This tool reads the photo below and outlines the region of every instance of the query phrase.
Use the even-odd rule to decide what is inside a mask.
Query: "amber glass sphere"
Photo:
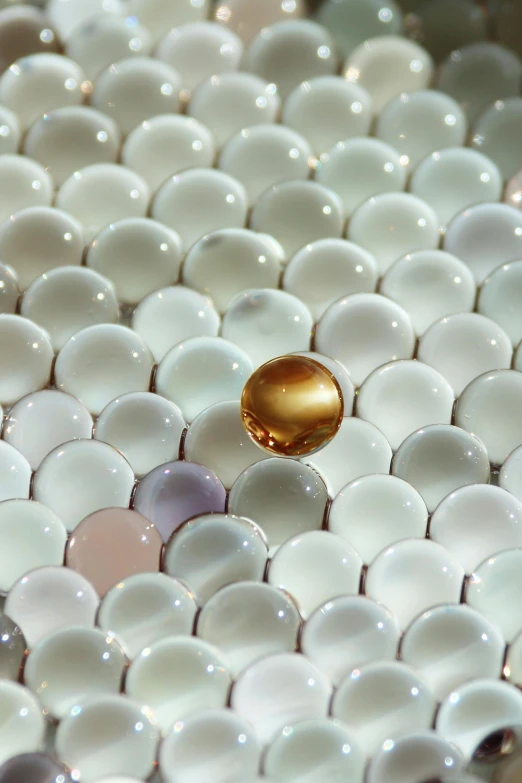
[[[343,398],[339,384],[332,374],[317,361],[299,355],[287,355],[269,361],[256,370],[249,378],[242,393],[241,410],[243,424],[250,436],[260,447],[275,455],[293,457],[305,456],[317,451],[327,444],[339,429],[343,416]]]

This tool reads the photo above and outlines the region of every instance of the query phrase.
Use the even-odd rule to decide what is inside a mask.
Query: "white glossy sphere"
[[[0,226],[0,255],[2,262],[11,266],[17,277],[22,290],[44,273],[57,267],[81,264],[84,241],[82,225],[73,217],[59,209],[43,206],[25,208],[14,214]]]
[[[92,164],[99,163],[114,163],[119,156],[120,146],[120,132],[115,122],[105,114],[91,107],[77,106],[56,109],[43,117],[33,124],[26,136],[24,144],[24,154],[37,160],[52,175],[55,185],[59,186],[75,172]]]
[[[401,93],[410,92],[427,88],[432,78],[434,66],[431,56],[425,49],[408,39],[393,35],[388,35],[372,38],[361,43],[350,54],[343,67],[345,77],[350,81],[360,85],[368,91],[373,101],[374,113],[380,113],[386,104]]]
[[[513,351],[511,341],[503,329],[490,319],[475,313],[460,313],[447,316],[434,323],[421,337],[418,349],[418,359],[432,366],[441,373],[454,390],[456,397],[460,396],[468,384],[480,375],[494,369],[510,367]]]
[[[53,53],[39,52],[16,60],[0,77],[0,103],[14,111],[25,131],[44,114],[61,107],[78,105],[84,102],[83,84],[86,77],[79,65],[67,57]]]
[[[375,600],[383,603],[392,611],[401,629],[405,629],[418,614],[438,604],[459,604],[464,576],[464,570],[456,558],[440,544],[430,540],[409,539],[401,541],[380,553],[370,565],[366,575],[365,584],[366,594]]]
[[[341,77],[332,75],[313,78],[301,83],[286,99],[282,115],[282,122],[302,134],[310,144],[315,155],[319,157],[339,142],[352,137],[366,136],[369,132],[372,119],[372,102],[368,92],[356,84],[351,84]]]
[[[0,404],[7,405],[12,405],[23,396],[41,389],[49,384],[53,357],[53,350],[47,333],[34,322],[17,315],[7,314],[0,314]]]
[[[220,650],[204,641],[190,636],[180,636],[162,639],[143,649],[131,664],[126,677],[125,689],[130,698],[150,707],[163,733],[172,729],[177,722],[210,709],[225,707],[231,682],[231,678]]]
[[[266,543],[259,530],[250,520],[223,514],[205,514],[189,521],[177,530],[167,544],[163,562],[165,572],[189,584],[199,605],[204,605],[220,588],[235,582],[252,581],[261,582],[264,576],[268,553]]]
[[[0,314],[14,314],[17,308],[20,293],[17,276],[13,269],[9,266],[0,262]]]
[[[189,251],[184,261],[182,275],[182,283],[210,297],[219,313],[225,313],[234,298],[251,289],[278,289],[281,272],[281,262],[284,256],[283,250],[273,238],[242,228],[224,228],[202,237]],[[198,208],[191,214],[199,215]]]
[[[315,77],[334,73],[337,69],[337,58],[334,43],[328,31],[323,27],[309,20],[290,20],[276,23],[267,28],[262,29],[250,43],[246,53],[245,69],[258,75],[276,85],[281,97],[285,99],[298,84]]]
[[[289,353],[309,350],[313,323],[312,315],[306,306],[296,297],[286,292],[273,289],[255,289],[238,295],[232,301],[223,318],[222,329],[222,336],[237,345],[249,355],[255,368],[278,356]]]
[[[99,601],[96,591],[87,579],[75,571],[63,566],[48,566],[36,569],[27,574],[11,587],[5,602],[5,611],[22,629],[29,648],[33,647],[41,638],[60,628],[72,626],[94,627]]]
[[[81,709],[85,703],[98,696],[119,693],[126,664],[126,658],[119,645],[112,636],[99,629],[73,626],[53,632],[39,641],[32,649],[24,667],[24,681],[39,698],[41,704],[48,714],[59,719],[65,718],[71,711]]]
[[[33,470],[37,469],[44,458],[55,448],[63,443],[77,439],[87,439],[92,437],[93,419],[83,404],[71,395],[51,389],[47,389],[26,396],[13,405],[6,417],[3,432],[3,439],[17,449],[25,456]]]
[[[329,237],[341,237],[344,223],[344,213],[341,199],[335,192],[315,182],[297,181],[288,181],[275,185],[264,192],[255,205],[252,211],[250,224],[252,229],[274,236],[284,249],[287,258],[306,245],[316,240]]]
[[[111,0],[107,2],[103,0],[49,0],[46,7],[46,12],[49,20],[60,36],[61,40],[66,40],[79,26],[100,16],[116,14],[121,14],[123,10],[120,0]]]
[[[108,224],[125,218],[145,217],[150,199],[150,192],[147,183],[135,172],[123,166],[110,163],[97,163],[77,171],[62,184],[56,196],[56,206],[75,216],[83,226],[86,239],[90,241],[100,230]]]
[[[20,308],[21,315],[37,323],[47,330],[53,349],[58,352],[67,341],[71,337],[82,329],[100,323],[116,323],[119,317],[119,305],[114,288],[110,280],[90,269],[76,266],[68,266],[50,270],[32,282],[23,295]]]
[[[402,660],[414,668],[429,686],[438,701],[442,701],[456,688],[471,679],[485,678],[498,679],[501,673],[505,649],[505,641],[498,627],[476,610],[464,605],[456,606],[441,605],[425,612],[413,621],[402,638],[400,651]]]
[[[456,313],[471,312],[474,308],[476,296],[476,285],[472,274],[468,267],[455,256],[440,250],[421,250],[407,255],[395,262],[387,271],[381,281],[379,292],[395,301],[404,308],[409,315],[416,333],[419,337],[433,324],[444,316]]]
[[[180,409],[185,421],[190,422],[211,405],[229,400],[240,400],[244,385],[253,371],[253,365],[247,354],[234,344],[219,337],[199,336],[180,342],[167,353],[158,366],[155,377],[155,391],[175,404]],[[208,383],[208,378],[212,378],[212,384]]]
[[[335,378],[340,386],[343,398],[344,408],[344,417],[351,417],[353,412],[355,393],[354,385],[350,378],[348,371],[340,362],[315,351],[308,351],[304,352],[297,352],[297,354],[313,360],[324,366]]]
[[[439,218],[428,204],[415,196],[407,193],[384,193],[371,198],[360,206],[353,215],[348,226],[347,237],[374,254],[381,273],[385,273],[392,263],[408,253],[421,250],[435,249],[439,242]]]
[[[216,474],[226,489],[230,489],[241,473],[256,462],[269,458],[269,453],[261,450],[248,435],[241,421],[239,401],[232,400],[215,403],[201,412],[190,424],[184,442],[184,455],[186,460],[204,465]]]
[[[286,726],[308,719],[326,717],[332,689],[329,679],[302,655],[287,653],[279,653],[261,659],[243,671],[236,680],[231,692],[231,706],[237,713],[251,724],[263,744],[268,743]]]
[[[284,290],[296,296],[308,306],[314,318],[318,321],[329,306],[339,299],[339,292],[345,295],[364,292],[373,293],[376,288],[378,273],[377,264],[372,254],[355,244],[343,239],[330,238],[318,240],[306,245],[293,256],[286,267],[282,283]]]
[[[212,166],[215,158],[215,143],[211,132],[197,120],[184,116],[172,114],[156,116],[141,123],[130,133],[123,145],[121,153],[122,162],[142,176],[153,190],[157,189],[168,177],[188,168]]]
[[[160,41],[155,52],[156,57],[176,70],[180,77],[183,100],[189,100],[192,91],[207,79],[222,72],[238,70],[243,53],[243,45],[239,37],[232,31],[213,22],[201,21],[172,28]]]
[[[236,228],[241,229],[246,225],[248,208],[248,197],[243,185],[233,177],[223,172],[212,169],[194,168],[179,173],[168,179],[155,194],[151,208],[151,214],[153,218],[175,230],[181,238],[185,249],[189,249],[201,238],[220,229]]]
[[[177,281],[182,258],[182,244],[179,235],[161,223],[147,218],[127,218],[108,225],[98,233],[88,250],[86,257],[86,264],[111,280],[115,287],[119,301],[128,304],[136,304],[152,292]],[[148,264],[142,263],[145,257]]]
[[[522,695],[519,689],[509,683],[487,679],[478,679],[463,684],[449,695],[441,705],[436,718],[436,730],[460,748],[466,759],[470,760],[475,750],[485,737],[508,726],[519,725],[522,719]]]
[[[140,302],[132,317],[132,327],[148,346],[157,362],[161,361],[170,349],[185,339],[198,336],[217,336],[220,323],[220,317],[209,298],[187,287],[179,285],[162,289],[148,296]]]
[[[433,730],[411,734],[385,744],[374,757],[368,769],[367,776],[367,783],[412,783],[445,777],[449,769],[452,774],[459,775],[463,768],[464,762],[461,752],[457,747],[438,735]]]
[[[26,573],[36,568],[55,565],[59,566],[63,564],[67,532],[61,520],[54,512],[42,505],[25,499],[9,500],[0,503],[0,538],[1,542],[0,563],[0,590],[6,592]]]
[[[405,480],[418,490],[426,503],[429,512],[433,512],[442,499],[458,488],[471,484],[488,483],[490,478],[490,468],[486,449],[480,439],[455,426],[447,425],[431,425],[415,432],[402,443],[395,455],[392,466],[393,474]]]
[[[179,94],[181,86],[180,74],[168,64],[149,57],[130,57],[111,65],[97,77],[91,99],[92,105],[112,118],[117,124],[122,134],[126,135],[143,121],[155,116],[178,111],[180,106]]]
[[[146,707],[122,696],[102,696],[92,700],[78,712],[71,712],[59,725],[55,738],[55,746],[58,756],[68,767],[78,770],[84,783],[93,783],[103,776],[138,776],[143,779],[147,778],[152,772],[156,756],[159,734],[152,712]]]
[[[309,178],[312,149],[305,137],[296,131],[283,125],[267,124],[257,124],[252,127],[242,129],[227,142],[221,152],[218,165],[220,169],[234,177],[244,185],[251,205],[255,205],[261,194],[271,186],[287,180],[305,180]]]
[[[323,155],[315,171],[315,180],[336,192],[342,199],[346,215],[349,219],[357,207],[372,197],[381,193],[404,190],[406,179],[406,169],[401,165],[399,153],[389,145],[378,139],[370,138],[355,138],[339,142]]]
[[[367,475],[347,484],[335,497],[329,510],[328,519],[328,528],[331,532],[341,536],[351,543],[356,549],[365,563],[369,564],[382,550],[401,539],[412,538],[424,538],[427,530],[428,514],[425,503],[419,493],[406,482],[394,476],[384,475]]]
[[[282,591],[264,583],[254,582],[238,582],[224,587],[211,597],[198,616],[197,625],[197,636],[214,645],[220,651],[231,674],[235,676],[255,661],[277,652],[295,652],[301,623],[299,611],[290,597]]]
[[[290,783],[297,780],[307,781],[307,783],[322,783],[326,780],[349,780],[353,783],[362,783],[366,760],[362,749],[353,734],[339,721],[328,718],[304,721],[292,726],[287,727],[277,736],[269,747],[264,760],[263,770],[283,783]]]
[[[0,680],[0,763],[3,763],[19,754],[43,751],[45,743],[46,722],[39,704],[29,689],[8,680]]]
[[[22,130],[17,116],[7,107],[0,105],[0,154],[14,154],[18,152],[22,136]]]
[[[60,351],[54,367],[55,384],[58,388],[71,394],[83,402],[90,412],[97,415],[110,401],[127,392],[149,390],[153,359],[152,354],[138,334],[123,326],[108,324],[102,324],[86,328],[69,339]]]
[[[504,100],[497,100],[493,105],[488,107],[479,117],[473,128],[473,146],[479,150],[489,158],[499,167],[505,180],[516,174],[520,168],[522,152],[520,137],[522,130],[522,99],[517,97]]]
[[[399,628],[393,615],[382,605],[362,595],[336,597],[317,609],[305,623],[301,637],[301,647],[304,654],[336,684],[356,668],[375,661],[392,660],[396,658],[400,634]]]
[[[128,7],[128,13],[136,16],[152,33],[156,40],[162,36],[166,30],[187,23],[200,21],[208,17],[210,8],[210,0],[179,0],[174,3],[169,0],[129,0]]]
[[[282,544],[270,562],[268,574],[269,583],[288,592],[295,600],[304,619],[327,601],[341,595],[353,595],[359,592],[362,563],[361,558],[349,542],[338,536],[323,530],[307,531],[289,540]],[[309,578],[313,573],[313,581]]]
[[[374,370],[366,379],[360,388],[356,406],[357,416],[371,422],[383,432],[393,450],[397,450],[406,437],[422,427],[433,424],[451,424],[455,398],[452,388],[440,373],[422,362],[402,360],[388,363]]]
[[[491,623],[495,624],[507,642],[511,643],[522,630],[522,608],[517,600],[522,586],[522,549],[510,549],[496,554],[488,558],[476,568],[467,583],[465,593],[465,601]]]
[[[520,59],[513,51],[496,43],[488,42],[479,42],[459,48],[456,55],[450,54],[440,66],[436,87],[451,96],[460,103],[470,122],[474,122],[480,113],[493,102],[513,96],[519,95],[522,66]]]
[[[371,423],[349,416],[345,416],[338,432],[333,440],[319,451],[302,461],[314,468],[321,476],[325,482],[329,492],[330,497],[334,497],[347,483],[363,476],[371,474],[389,474],[392,455],[392,450],[384,435]]]
[[[171,402],[158,395],[147,392],[133,392],[117,398],[108,404],[98,416],[95,427],[95,438],[109,444],[119,451],[126,458],[137,477],[143,476],[159,465],[172,461],[178,458],[181,437],[185,427],[185,422],[178,408]]]
[[[280,0],[266,0],[261,4],[255,0],[226,0],[221,5],[217,5],[213,14],[217,22],[226,24],[239,35],[245,44],[249,43],[255,35],[265,28],[270,26],[279,21],[297,19],[306,15],[307,9],[304,0],[292,0],[284,5]]]
[[[192,95],[188,109],[188,114],[211,129],[219,148],[241,130],[255,125],[275,122],[279,113],[281,102],[277,92],[276,86],[253,74],[238,72],[228,72],[213,76],[198,87]]]
[[[194,597],[184,584],[163,573],[141,573],[130,576],[110,589],[103,598],[98,614],[97,623],[105,631],[114,635],[128,657],[132,660],[146,647],[162,639],[172,636],[191,634],[197,609]]]
[[[448,147],[457,147],[464,144],[467,132],[467,120],[458,103],[444,93],[433,90],[420,90],[412,93],[403,93],[388,104],[379,116],[376,129],[376,136],[396,148],[400,155],[402,165],[414,167],[430,154]]]
[[[403,31],[403,23],[401,7],[394,0],[383,3],[382,0],[345,0],[341,3],[336,0],[329,0],[320,7],[317,15],[318,21],[329,29],[342,56],[347,57],[360,44],[368,39],[383,35],[396,34],[400,35]]]
[[[505,665],[503,671],[505,677],[508,681],[519,687],[522,682],[522,636],[520,633],[508,647],[506,657]]]
[[[271,555],[287,540],[301,533],[321,529],[328,499],[327,489],[324,483],[314,470],[296,460],[271,457],[252,466],[239,476],[231,490],[228,501],[228,510],[235,515],[247,517],[259,525],[267,539]]]
[[[444,249],[458,257],[470,267],[478,284],[482,283],[499,265],[522,257],[522,213],[515,208],[506,204],[486,203],[473,206],[458,215],[451,223],[444,238]]]
[[[215,783],[226,783],[232,770],[236,780],[242,780],[258,771],[260,763],[261,747],[253,730],[249,724],[230,710],[210,710],[191,716],[180,724],[176,724],[176,729],[168,734],[162,742],[159,758],[164,783],[199,783],[203,780],[211,780]]]
[[[326,310],[319,321],[315,335],[315,346],[317,351],[338,360],[346,367],[354,384],[360,385],[373,370],[387,362],[399,359],[410,359],[413,355],[415,344],[415,336],[409,316],[402,307],[381,295],[371,293],[353,294],[337,301]]]
[[[86,517],[96,511],[107,508],[128,508],[134,484],[134,474],[130,466],[120,453],[107,444],[94,440],[75,440],[58,447],[43,460],[34,477],[33,486],[34,499],[43,503],[58,514],[70,532]]]
[[[498,323],[506,332],[516,347],[522,339],[522,315],[518,304],[522,295],[522,260],[500,265],[482,284],[478,301],[478,311],[482,314]]]
[[[2,440],[0,444],[0,501],[19,498],[22,499],[28,498],[30,493],[31,471],[30,465],[26,458],[12,445]]]
[[[384,742],[408,735],[413,731],[429,729],[432,724],[436,707],[436,700],[431,690],[415,669],[399,661],[378,661],[356,668],[340,683],[332,701],[332,715],[344,723],[359,743],[366,756],[370,758],[377,753]]]
[[[21,155],[3,154],[0,157],[0,178],[2,182],[2,190],[0,194],[0,223],[13,214],[25,208],[39,206],[50,207],[53,197],[53,184],[50,176],[41,165],[34,161]]]
[[[518,446],[508,457],[502,466],[499,476],[499,482],[500,486],[508,491],[515,496],[518,500],[522,502],[522,446]]]
[[[472,149],[457,147],[434,152],[419,164],[413,173],[410,183],[410,191],[425,201],[435,210],[442,225],[446,227],[451,220],[464,210],[478,203],[500,201],[503,188],[502,177],[498,168],[489,158]]]
[[[494,464],[502,465],[510,453],[522,444],[522,421],[520,408],[522,400],[522,373],[512,370],[496,370],[475,378],[464,390],[459,400],[455,414],[455,424],[480,437],[487,449],[490,461]]]
[[[77,27],[68,38],[65,44],[65,51],[68,56],[82,67],[87,77],[93,82],[102,71],[113,63],[120,61],[128,57],[141,57],[150,55],[153,43],[151,34],[135,17],[129,16],[123,18],[116,15],[105,14],[98,16],[94,19]]]
[[[508,492],[502,488],[485,484],[478,484],[460,488],[448,495],[438,506],[433,513],[430,524],[430,536],[448,549],[459,560],[467,574],[471,574],[484,560],[502,550],[516,548],[522,546],[522,504]]]

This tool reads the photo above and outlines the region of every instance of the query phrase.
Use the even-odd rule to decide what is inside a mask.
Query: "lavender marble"
[[[203,513],[223,513],[225,509],[226,493],[224,486],[213,472],[202,465],[181,461],[176,461],[156,467],[140,481],[134,500],[134,509],[147,518],[156,526],[164,542],[168,540],[171,534],[186,520]]]
[[[71,779],[66,772],[65,768],[44,753],[25,753],[13,757],[3,764],[0,768],[0,783],[70,783]]]

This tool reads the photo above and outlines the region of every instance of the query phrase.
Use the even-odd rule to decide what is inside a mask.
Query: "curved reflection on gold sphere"
[[[322,448],[334,437],[340,426],[343,416],[343,398],[339,384],[332,374],[320,363],[307,357],[292,355],[277,358],[265,363],[252,374],[243,390],[241,404],[242,423],[252,439],[261,447],[275,455],[294,457],[306,456]]]

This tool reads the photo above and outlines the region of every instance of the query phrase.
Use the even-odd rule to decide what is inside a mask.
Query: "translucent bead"
[[[29,689],[8,680],[1,680],[0,685],[0,699],[2,720],[0,726],[0,765],[21,753],[40,751],[44,750],[46,723],[40,705]]]
[[[31,471],[30,465],[26,458],[13,446],[2,440],[0,443],[0,500],[3,501],[15,499],[24,499],[28,498],[30,493]]]
[[[0,314],[14,314],[16,310],[20,294],[17,275],[11,267],[5,264],[0,263]]]
[[[317,14],[318,21],[329,29],[340,52],[343,57],[349,56],[354,49],[365,41],[381,35],[401,35],[403,31],[403,21],[400,5],[393,0],[384,4],[381,0],[328,0],[320,8]]]
[[[522,261],[516,261],[499,266],[485,281],[481,287],[478,302],[478,311],[482,314],[498,323],[507,333],[514,345],[518,345],[522,338],[522,314],[519,309],[518,304],[522,295]]]
[[[35,323],[18,315],[0,314],[0,404],[11,405],[21,398],[30,393],[40,390],[49,384],[53,357],[53,350],[47,333]]]
[[[21,669],[27,645],[25,638],[21,630],[13,621],[4,610],[0,610],[0,678],[10,680],[19,681]],[[0,774],[0,780],[2,780],[1,773]]]
[[[472,607],[485,619],[496,626],[508,643],[512,642],[522,629],[522,610],[516,598],[521,588],[522,580],[522,549],[514,549],[496,553],[477,566],[466,584],[464,597],[467,604]]]
[[[20,126],[20,122],[15,114],[11,110],[4,106],[0,105],[0,154],[14,154],[18,152],[22,136],[22,131]]]
[[[433,731],[426,731],[411,734],[386,744],[376,753],[369,766],[367,776],[368,783],[402,783],[406,780],[424,781],[441,778],[445,780],[445,776],[449,769],[458,776],[464,768],[464,760],[458,747],[440,736]]]
[[[152,32],[153,36],[157,40],[170,28],[192,22],[197,22],[208,17],[210,8],[210,0],[178,0],[174,3],[169,0],[129,0],[127,13],[137,17],[140,22]]]
[[[121,14],[123,11],[123,6],[120,0],[109,0],[109,2],[104,2],[104,0],[49,0],[46,9],[47,16],[63,40],[67,39],[75,29],[85,22],[94,20],[97,17],[106,14]]]
[[[412,14],[406,17],[406,25],[411,35],[422,43],[438,63],[453,52],[468,44],[488,39],[488,16],[486,8],[475,4],[472,0],[459,0],[458,4],[450,0],[420,0],[414,9]]]
[[[287,0],[283,2],[279,0],[264,0],[261,4],[255,0],[223,0],[222,4],[218,3],[214,11],[216,21],[225,24],[237,33],[246,45],[262,30],[280,21],[298,19],[305,16],[307,10],[304,0]]]
[[[53,184],[50,176],[41,165],[34,161],[21,155],[1,154],[0,159],[0,175],[3,185],[0,195],[0,222],[4,221],[9,216],[25,208],[39,206],[50,207],[53,197]]]
[[[504,179],[508,179],[519,171],[522,160],[522,146],[519,141],[522,130],[522,98],[510,98],[503,100],[498,100],[484,111],[479,117],[473,128],[473,146],[492,160],[499,167]]]

